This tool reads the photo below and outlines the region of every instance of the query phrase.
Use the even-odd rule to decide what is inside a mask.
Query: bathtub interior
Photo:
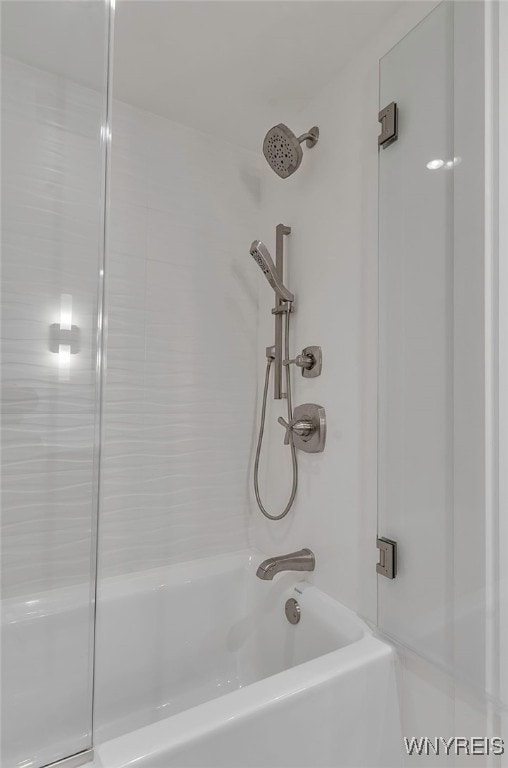
[[[82,677],[81,671],[90,654],[93,638],[89,631],[91,606],[88,583],[31,594],[30,599],[10,598],[3,601],[1,635],[2,696],[13,704],[2,709],[2,765],[11,766],[36,764],[41,742],[48,745],[48,760],[79,747],[86,750],[89,736],[83,725],[91,726],[90,714],[86,699],[80,696]],[[48,732],[52,734],[51,743],[47,739]],[[82,640],[89,637],[88,645]]]
[[[255,570],[263,556],[254,552],[243,552],[154,570],[125,578],[104,580],[98,596],[97,623],[95,709],[95,726],[97,742],[107,740],[196,706],[353,643],[364,635],[362,625],[356,617],[309,583],[304,577],[310,574],[281,574],[272,583],[255,579]],[[296,598],[301,606],[301,621],[296,625],[289,624],[283,607],[290,596]]]

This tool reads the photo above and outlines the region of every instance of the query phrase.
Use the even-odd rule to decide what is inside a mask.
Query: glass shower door
[[[398,140],[380,151],[379,267],[380,271],[379,449],[378,534],[398,542],[398,574],[393,581],[378,575],[378,624],[385,634],[479,690],[485,690],[488,570],[485,437],[486,433],[485,390],[484,107],[484,3],[442,3],[382,59],[380,71],[380,109],[395,100],[399,110]]]
[[[2,519],[2,766],[41,766],[91,748],[98,438],[98,321],[104,233],[104,154],[109,6],[104,0],[76,2],[2,2]]]

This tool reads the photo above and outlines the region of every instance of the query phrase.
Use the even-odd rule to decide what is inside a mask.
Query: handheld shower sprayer
[[[270,371],[273,363],[274,369],[274,399],[286,398],[288,424],[293,424],[293,416],[290,365],[283,365],[283,360],[290,360],[289,338],[291,313],[295,296],[283,284],[283,238],[291,233],[291,227],[279,224],[276,230],[276,265],[272,259],[270,253],[262,241],[254,239],[249,252],[261,269],[276,294],[275,307],[273,311],[275,318],[275,345],[267,349],[267,358],[260,424],[254,468],[254,487],[257,504],[263,515],[271,520],[279,520],[285,517],[293,505],[298,485],[298,472],[296,452],[292,432],[288,430],[288,442],[290,446],[293,478],[290,497],[283,511],[277,515],[270,514],[265,508],[261,500],[259,488],[259,464],[264,431]],[[285,373],[286,393],[282,393],[283,368]]]
[[[294,302],[294,295],[286,288],[277,272],[275,265],[267,248],[263,242],[259,240],[254,240],[250,249],[250,253],[261,269],[280,300]]]

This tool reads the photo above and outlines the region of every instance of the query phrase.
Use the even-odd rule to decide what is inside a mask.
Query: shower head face
[[[249,251],[251,255],[259,266],[270,284],[279,298],[284,301],[294,302],[294,296],[284,285],[278,274],[270,254],[267,248],[263,242],[259,240],[254,240]]]
[[[299,139],[295,135],[286,125],[281,123],[275,126],[268,131],[263,142],[263,152],[268,163],[273,170],[282,178],[286,178],[293,174],[300,166],[303,154]]]

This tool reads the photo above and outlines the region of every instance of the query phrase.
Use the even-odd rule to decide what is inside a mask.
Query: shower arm
[[[276,295],[275,307],[273,311],[275,318],[274,368],[274,399],[282,399],[288,395],[282,392],[283,364],[283,314],[291,310],[291,302],[286,302],[282,300]],[[291,233],[291,227],[279,223],[276,228],[276,271],[282,284],[284,280],[284,237]]]
[[[319,136],[319,130],[317,127],[313,127],[307,132],[297,137],[297,141],[301,144],[304,141],[306,141],[306,147],[310,148],[314,147],[318,140]]]

